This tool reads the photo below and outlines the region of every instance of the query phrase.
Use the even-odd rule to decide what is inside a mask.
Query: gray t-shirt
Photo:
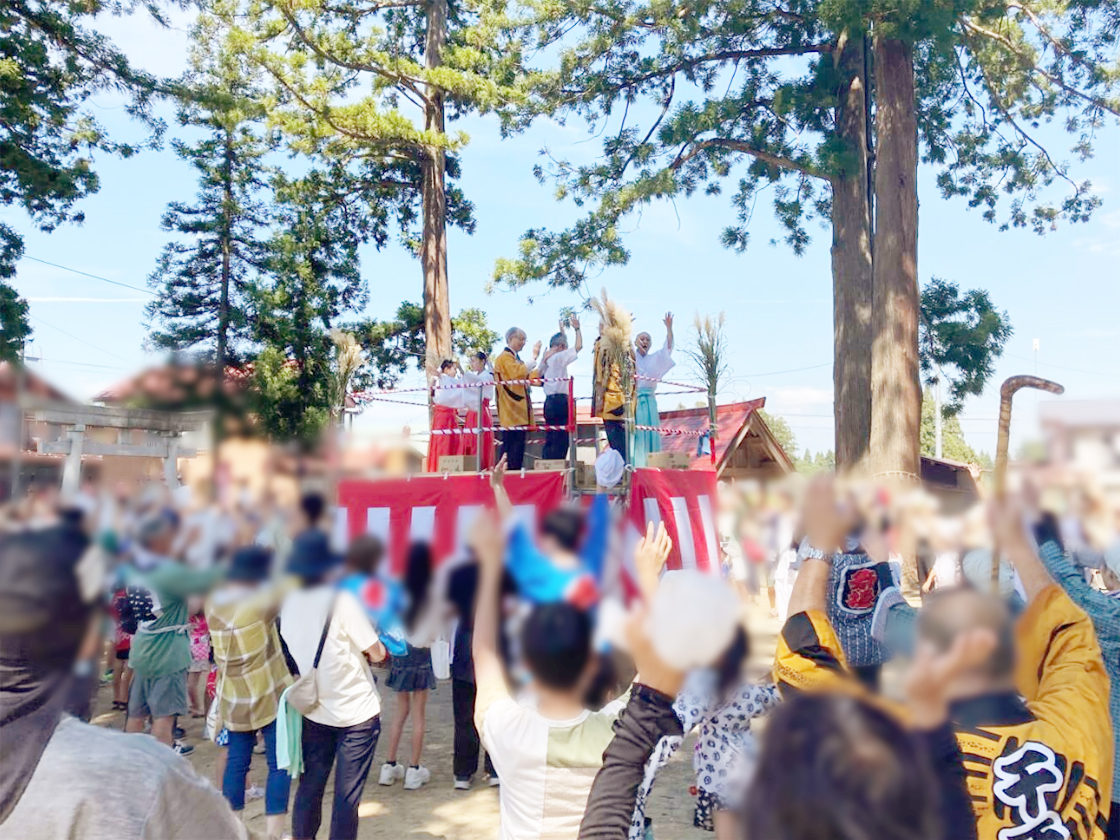
[[[86,724],[71,716],[61,720],[16,807],[0,827],[0,836],[32,840],[197,840],[246,840],[248,833],[220,793],[196,773],[187,760],[150,736],[122,732]]]

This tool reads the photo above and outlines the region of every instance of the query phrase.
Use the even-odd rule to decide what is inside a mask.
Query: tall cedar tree
[[[455,154],[467,143],[466,135],[447,133],[447,121],[472,110],[484,111],[513,102],[517,92],[511,85],[519,59],[516,49],[501,49],[503,14],[490,6],[444,0],[390,0],[370,2],[314,0],[222,0],[231,43],[263,67],[276,83],[269,114],[296,151],[383,169],[382,187],[399,190],[410,205],[419,204],[419,228],[414,211],[401,216],[404,244],[419,256],[423,274],[426,357],[430,364],[448,356],[452,349],[448,275],[447,226],[453,223],[472,233],[474,228],[471,204],[446,180],[459,174]]]
[[[526,0],[528,22],[520,29],[528,50],[559,59],[532,76],[530,106],[507,113],[514,129],[541,115],[582,118],[604,137],[602,158],[580,166],[548,156],[536,175],[557,182],[559,195],[593,208],[568,231],[528,230],[517,258],[497,262],[494,280],[513,287],[536,281],[578,289],[589,274],[630,258],[618,232],[621,219],[652,201],[731,189],[736,221],[721,234],[724,246],[744,250],[757,198],[767,186],[787,244],[800,255],[809,241],[808,224],[815,219],[832,220],[837,454],[842,468],[915,474],[919,416],[916,165],[919,158],[937,168],[937,182],[943,197],[961,197],[1001,228],[1028,227],[1041,234],[1060,221],[1083,222],[1100,203],[1087,182],[1078,183],[1034,131],[1041,123],[1058,122],[1074,139],[1073,153],[1085,158],[1103,121],[1120,113],[1120,80],[1115,57],[1120,8],[1117,0],[1073,0],[1059,5],[1040,0],[869,0],[858,2],[723,0],[702,3],[620,2],[594,5]],[[888,396],[895,420],[874,416],[873,389],[881,405]]]
[[[125,93],[128,113],[145,120],[152,133],[146,143],[157,144],[163,127],[150,114],[151,97],[161,88],[156,79],[131,67],[123,53],[92,27],[97,16],[126,14],[138,3],[90,1],[78,4],[56,0],[11,0],[0,5],[0,207],[21,207],[35,227],[47,232],[66,222],[81,223],[85,216],[75,205],[100,187],[92,159],[96,152],[129,158],[140,146],[112,141],[86,106],[90,97],[99,91],[112,90]],[[8,285],[23,254],[23,238],[7,221],[0,224],[0,361],[18,358],[19,347],[30,334],[26,305]],[[155,4],[143,4],[158,22],[164,23]]]
[[[266,259],[262,232],[269,223],[268,210],[262,194],[266,187],[267,170],[264,160],[271,147],[263,132],[263,115],[251,74],[237,55],[212,49],[213,19],[203,16],[197,26],[192,53],[193,69],[185,81],[195,89],[196,100],[182,104],[177,117],[181,126],[205,132],[194,144],[177,139],[172,142],[175,153],[197,173],[198,191],[194,203],[171,202],[162,219],[162,228],[177,237],[165,246],[148,283],[158,294],[146,307],[150,343],[157,348],[193,354],[223,371],[228,363],[239,361],[250,339],[249,294]]]

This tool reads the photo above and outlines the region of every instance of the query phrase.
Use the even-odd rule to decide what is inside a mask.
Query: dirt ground
[[[400,783],[388,788],[377,786],[377,774],[385,755],[388,724],[394,712],[394,693],[382,688],[383,730],[360,805],[360,840],[386,840],[409,837],[449,840],[491,840],[498,835],[498,790],[486,787],[480,773],[472,790],[465,792],[453,790],[452,757],[453,722],[450,683],[441,683],[429,700],[423,764],[432,771],[431,783],[417,791],[405,791]],[[695,840],[710,835],[692,827],[693,806],[690,739],[660,774],[650,808],[657,840]],[[757,609],[751,616],[752,672],[762,675],[772,662],[778,622]],[[218,748],[203,738],[201,720],[180,721],[187,731],[187,742],[197,747],[189,759],[199,773],[212,781]],[[124,728],[124,713],[111,711],[111,688],[102,685],[92,722],[116,728]],[[263,799],[246,804],[246,821],[251,831],[264,835]],[[267,769],[264,757],[255,755],[249,779],[260,786],[264,785]],[[325,837],[328,831],[331,790],[329,786],[324,807],[324,824],[319,836]],[[406,752],[411,730],[406,728],[401,748]]]

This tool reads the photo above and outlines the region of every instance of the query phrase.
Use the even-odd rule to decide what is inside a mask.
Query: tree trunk
[[[426,364],[437,369],[441,361],[451,357],[451,321],[449,299],[446,206],[446,165],[444,149],[432,147],[428,149],[423,165],[422,192],[423,238],[421,248],[421,258],[424,274],[424,300],[426,352]],[[425,66],[430,70],[442,64],[441,52],[446,40],[448,0],[429,0],[425,56]],[[445,114],[443,92],[435,86],[428,85],[425,129],[443,134],[445,130]]]
[[[225,377],[224,373],[228,352],[229,306],[233,241],[233,186],[234,150],[232,133],[228,129],[224,133],[224,157],[222,170],[223,186],[223,225],[221,235],[222,264],[221,268],[217,334],[215,390],[213,395],[215,412],[212,433],[212,450],[211,457],[213,498],[217,499],[220,453],[226,417],[225,406]]]
[[[912,47],[899,40],[875,37],[874,64],[876,99],[875,235],[873,276],[874,302],[872,360],[872,399],[871,454],[873,471],[889,480],[912,481],[919,479],[921,394],[918,349],[919,293],[917,274],[917,134]]]
[[[832,181],[832,263],[834,306],[834,402],[836,462],[838,471],[857,474],[865,468],[869,453],[871,426],[871,364],[873,280],[869,175],[866,47],[863,34],[851,38],[846,32],[841,38],[837,53],[842,83],[836,115],[837,134],[846,142],[848,149],[845,167]]]

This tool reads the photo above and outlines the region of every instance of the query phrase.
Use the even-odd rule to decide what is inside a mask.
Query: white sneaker
[[[471,789],[471,778],[460,778],[456,777],[454,781],[454,790],[466,791]]]
[[[427,768],[421,766],[417,768],[409,767],[405,776],[404,787],[407,790],[417,790],[430,781],[431,774]]]
[[[397,780],[404,779],[406,775],[406,770],[404,766],[399,764],[389,764],[387,763],[382,765],[379,777],[379,785],[386,786],[392,786]]]
[[[265,789],[252,783],[246,791],[245,797],[247,801],[256,801],[265,797]]]
[[[501,783],[500,782],[500,778],[497,776],[488,776],[488,786],[492,788],[499,787]]]

